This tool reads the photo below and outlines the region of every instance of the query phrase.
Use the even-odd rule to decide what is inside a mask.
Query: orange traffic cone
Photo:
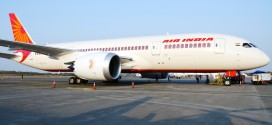
[[[52,88],[56,88],[56,83],[57,82],[53,81],[52,86]]]
[[[134,82],[132,82],[131,90],[132,89],[134,89]]]
[[[93,90],[96,90],[96,86],[94,82],[93,86]]]

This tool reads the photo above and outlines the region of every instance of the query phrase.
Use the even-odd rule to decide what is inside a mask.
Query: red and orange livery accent
[[[11,24],[14,37],[15,41],[17,41],[27,43],[33,44],[33,42],[29,35],[28,36],[27,32],[23,26],[20,22],[16,15],[14,13],[10,13],[9,16],[10,16],[10,20]]]
[[[33,42],[30,36],[29,36],[27,32],[23,26],[20,22],[16,15],[14,13],[10,13],[9,15],[11,24],[14,37],[14,40],[17,42],[21,42],[30,44],[34,44],[34,40]],[[19,53],[19,52],[23,54],[23,56],[20,62],[20,63],[22,62],[29,56],[30,52],[31,51],[23,50],[18,50],[14,53]]]

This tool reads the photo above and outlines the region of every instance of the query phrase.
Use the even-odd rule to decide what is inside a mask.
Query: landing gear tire
[[[83,80],[83,83],[86,84],[88,83],[88,80]]]
[[[74,77],[70,77],[69,80],[69,84],[81,84],[82,83],[87,84],[88,82],[88,80],[86,80]]]
[[[76,78],[74,77],[70,77],[69,80],[69,84],[75,84],[76,82]]]
[[[77,78],[76,81],[77,84],[83,84],[81,83],[85,84],[88,83],[88,80],[84,80],[84,79]]]
[[[227,79],[224,81],[224,85],[227,86],[231,86],[231,80]]]

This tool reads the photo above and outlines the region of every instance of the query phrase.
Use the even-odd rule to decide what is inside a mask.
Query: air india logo
[[[15,14],[14,13],[10,13],[9,16],[10,16],[10,20],[11,24],[14,37],[14,40],[20,42],[31,44],[33,44],[33,43],[31,39],[28,35],[26,31]],[[20,63],[24,61],[29,55],[32,52],[25,50],[18,50],[14,53],[20,53],[18,52],[22,53],[23,56],[20,62]]]
[[[10,16],[10,20],[12,27],[12,29],[15,41],[24,42],[24,43],[28,43],[32,44],[34,42],[32,42],[30,37],[28,35],[26,31],[22,25],[19,20],[16,16],[16,15],[12,13],[8,16]]]

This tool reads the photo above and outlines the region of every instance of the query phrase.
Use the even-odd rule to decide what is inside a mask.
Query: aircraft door
[[[161,42],[153,42],[152,45],[152,56],[160,56],[161,52]]]
[[[237,68],[240,68],[240,47],[240,43],[236,43],[237,45],[235,46],[236,50],[235,48],[236,52],[236,54],[235,52],[236,56],[235,61],[233,61],[237,63]],[[238,44],[239,46],[237,46]]]
[[[223,54],[225,51],[225,40],[223,39],[215,39],[214,44],[214,53],[217,54]]]

